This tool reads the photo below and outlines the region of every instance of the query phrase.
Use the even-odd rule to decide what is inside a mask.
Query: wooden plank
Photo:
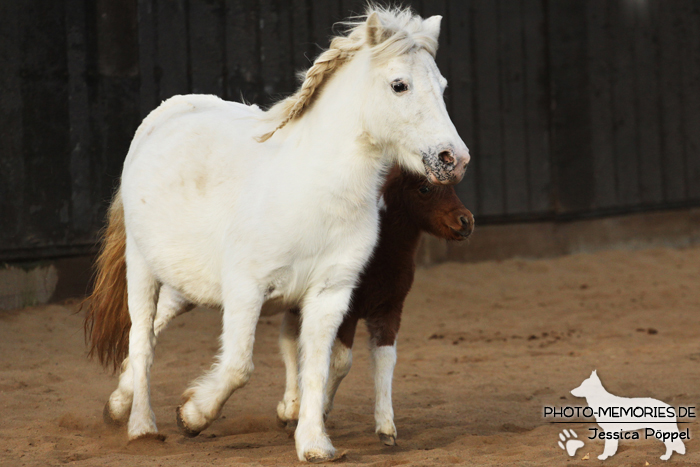
[[[21,245],[26,246],[41,246],[65,243],[69,231],[71,190],[70,183],[69,115],[68,108],[68,75],[66,51],[65,6],[63,0],[47,3],[41,2],[25,2],[26,8],[23,13],[32,18],[24,17],[21,45],[23,79],[22,83],[24,159],[26,177],[23,186],[25,202],[24,208],[28,211],[26,227],[22,233]]]
[[[157,45],[156,62],[156,80],[158,84],[159,100],[164,100],[174,95],[190,93],[191,87],[189,73],[188,18],[186,4],[186,0],[157,0],[156,27],[157,27],[156,36]]]
[[[549,116],[550,108],[549,80],[547,62],[547,49],[545,19],[545,8],[543,0],[533,1],[523,1],[524,72],[525,114],[526,139],[529,179],[529,213],[534,214],[541,214],[551,211],[552,206],[551,191],[551,184]]]
[[[636,14],[634,10],[630,11],[623,5],[616,1],[611,1],[610,6],[611,20],[615,26],[610,29],[613,54],[612,79],[613,136],[617,178],[617,207],[638,205],[640,201],[639,186],[639,163],[638,158],[639,152],[637,136],[637,117],[635,97],[636,89],[636,70],[634,64],[634,47]]]
[[[24,195],[25,171],[23,157],[23,134],[22,117],[23,113],[21,68],[22,60],[22,52],[18,45],[22,41],[23,20],[30,20],[29,15],[23,16],[21,12],[23,4],[19,2],[0,2],[0,17],[13,19],[0,22],[0,85],[0,220],[0,260],[7,256],[6,251],[18,245],[20,235],[25,229],[27,210]]]
[[[681,202],[686,199],[685,166],[683,116],[683,107],[682,62],[685,44],[681,15],[680,2],[670,0],[660,1],[659,24],[660,64],[660,112],[662,128],[662,167],[664,178],[664,198],[666,202]]]
[[[339,20],[341,7],[339,0],[317,1],[312,0],[311,17],[312,41],[316,44],[315,51],[310,58],[313,60],[324,49],[328,48],[329,44],[329,38],[333,35],[332,28],[333,24]]]
[[[155,0],[138,0],[139,59],[139,74],[141,79],[139,100],[140,104],[141,117],[145,118],[147,114],[159,104],[158,91],[155,72],[156,72],[156,57],[157,49],[156,26],[156,17],[153,4]]]
[[[523,31],[521,1],[500,1],[499,6],[500,27],[499,46],[501,57],[500,75],[501,87],[501,116],[503,124],[503,149],[505,184],[505,214],[527,214],[529,197],[528,182],[528,169],[525,136],[524,105],[525,99],[524,82]]]
[[[260,54],[260,19],[258,7],[258,0],[227,0],[226,9],[226,65],[228,73],[227,95],[229,99],[237,101],[241,99],[253,103],[258,102],[261,97]]]
[[[552,152],[556,167],[555,208],[558,213],[571,213],[590,210],[593,206],[594,198],[594,169],[591,157],[591,123],[589,94],[590,90],[587,69],[587,47],[588,33],[586,25],[586,5],[591,2],[549,2],[550,44],[552,94],[554,99],[552,117]]]
[[[589,90],[590,114],[590,143],[593,166],[594,199],[593,203],[596,208],[610,209],[617,204],[616,170],[613,132],[612,89],[611,79],[612,69],[612,63],[611,24],[609,14],[609,0],[586,2],[586,13],[588,32],[588,68],[590,86]]]
[[[345,19],[353,17],[360,16],[364,14],[367,2],[364,0],[341,0],[340,5],[340,13],[341,18]]]
[[[696,2],[684,2],[683,7],[683,18],[686,34],[685,56],[683,60],[683,72],[684,116],[683,121],[684,125],[686,165],[686,183],[688,200],[700,201],[700,5]]]
[[[449,21],[449,29],[450,45],[449,56],[451,63],[451,79],[448,85],[450,89],[451,116],[457,130],[464,141],[470,149],[474,149],[475,129],[473,82],[474,68],[472,46],[474,39],[473,16],[473,2],[469,0],[452,0],[449,4],[450,15],[442,21]],[[464,179],[456,188],[459,197],[468,208],[476,213],[477,201],[477,168],[479,164],[479,157],[473,157]],[[446,52],[442,49],[440,53]]]
[[[110,19],[98,24],[97,32],[98,42],[97,60],[99,73],[94,106],[94,114],[97,119],[100,161],[100,170],[95,178],[99,179],[100,199],[107,200],[111,199],[118,183],[130,142],[141,120],[141,110],[139,102],[140,86],[137,57],[138,41],[138,5],[136,0],[121,1],[118,5],[107,0],[98,0],[94,17]]]
[[[204,94],[212,94],[224,97],[224,60],[225,55],[224,48],[225,44],[224,31],[225,18],[224,11],[224,0],[189,1],[189,42],[190,56],[191,88],[193,93]]]
[[[106,203],[111,200],[118,186],[123,167],[123,163],[128,151],[130,143],[141,120],[141,111],[138,98],[140,90],[138,77],[112,77],[100,76],[95,105],[98,117],[99,162],[100,170],[95,176],[99,185],[99,199]],[[105,216],[101,211],[98,217],[101,221]],[[107,206],[101,205],[102,210]]]
[[[261,73],[263,81],[263,88],[264,94],[262,98],[264,104],[268,104],[278,100],[295,90],[295,83],[291,47],[291,26],[289,5],[286,1],[260,0],[261,25]]]
[[[446,0],[426,0],[423,4],[423,17],[426,18],[436,15],[442,16],[439,40],[439,46],[436,58],[436,63],[442,75],[450,82],[451,78],[450,42],[449,39],[450,27],[448,17],[448,6]],[[451,90],[448,85],[444,95],[447,109],[450,114],[452,113],[451,100]]]
[[[504,173],[502,147],[502,124],[500,113],[501,104],[499,80],[499,31],[498,2],[491,0],[475,0],[474,28],[476,41],[475,46],[475,68],[476,117],[477,121],[475,155],[479,160],[477,177],[480,178],[478,198],[479,202],[478,214],[498,217],[505,213],[505,200]]]
[[[311,7],[308,0],[292,0],[291,28],[292,54],[292,65],[295,73],[308,69],[311,65],[314,54],[316,50],[314,44],[310,22],[310,11]]]
[[[659,83],[658,79],[659,67],[658,28],[658,2],[654,1],[645,6],[650,10],[638,13],[634,52],[637,82],[636,83],[637,118],[638,126],[637,135],[639,143],[639,165],[640,199],[642,205],[659,205],[663,200],[663,186],[661,160],[661,123],[658,109],[659,103]]]
[[[137,76],[139,71],[138,54],[138,0],[122,0],[118,3],[111,0],[96,0],[95,2],[98,13],[96,18],[97,22],[96,33],[98,52],[98,68],[100,73],[105,76]]]
[[[637,79],[635,97],[637,105],[637,136],[639,143],[639,179],[640,201],[641,205],[659,205],[663,200],[663,183],[661,165],[661,120],[659,114],[659,82],[658,77],[659,67],[658,26],[658,2],[649,2],[646,6],[647,10],[636,11],[637,17],[637,26],[635,30],[634,71]]]
[[[87,84],[85,80],[87,72],[85,30],[86,25],[85,2],[81,0],[67,0],[66,5],[67,56],[69,79],[69,113],[70,147],[71,205],[71,223],[72,235],[89,235],[94,222],[92,211],[93,200],[91,194],[91,160],[88,143],[90,136],[90,121]]]

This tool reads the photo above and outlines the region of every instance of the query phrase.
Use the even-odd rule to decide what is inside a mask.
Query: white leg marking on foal
[[[375,411],[376,431],[385,444],[393,444],[391,438],[396,439],[397,433],[394,421],[394,415],[392,403],[392,384],[393,374],[397,358],[396,347],[396,342],[391,346],[382,346],[378,347],[373,344],[371,346],[372,361],[374,370],[375,390]],[[388,438],[381,436],[386,434]]]

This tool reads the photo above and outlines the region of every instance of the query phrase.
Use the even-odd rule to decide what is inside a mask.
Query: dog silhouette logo
[[[628,398],[616,396],[610,393],[604,388],[600,379],[594,370],[589,378],[570,392],[576,397],[585,398],[588,405],[592,410],[597,423],[601,429],[599,434],[595,428],[594,436],[605,440],[604,452],[597,459],[604,460],[614,455],[617,451],[619,439],[639,439],[638,433],[632,438],[626,432],[644,430],[645,437],[653,436],[665,443],[666,453],[659,458],[667,461],[674,452],[685,455],[685,446],[682,440],[688,432],[680,432],[677,425],[676,411],[670,405],[658,400],[650,398]]]

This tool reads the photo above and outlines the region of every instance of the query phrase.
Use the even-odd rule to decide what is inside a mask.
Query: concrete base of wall
[[[446,261],[472,262],[509,259],[514,257],[531,258],[540,258],[607,249],[632,249],[656,247],[685,247],[700,243],[700,208],[637,214],[614,217],[563,222],[559,221],[479,226],[477,218],[475,232],[467,242],[448,242],[424,235],[417,256],[418,264],[428,265]]]
[[[47,303],[54,293],[58,280],[58,270],[52,263],[46,265],[36,265],[29,267],[7,266],[0,268],[0,310],[6,310]]]

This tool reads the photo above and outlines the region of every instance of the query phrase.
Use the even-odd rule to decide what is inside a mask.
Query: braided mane
[[[416,48],[425,48],[431,55],[435,56],[438,44],[436,39],[424,30],[422,17],[416,15],[408,8],[386,8],[375,5],[368,5],[364,16],[359,17],[360,21],[349,21],[341,23],[348,28],[346,35],[333,36],[329,48],[318,57],[304,75],[304,79],[299,89],[292,95],[277,103],[266,112],[264,119],[273,122],[279,122],[273,130],[257,138],[260,143],[266,141],[277,131],[293,120],[299,118],[310,105],[314,96],[326,80],[342,65],[353,57],[358,50],[367,44],[374,59],[382,61],[398,56]],[[375,13],[378,17],[382,25],[381,39],[374,44],[368,42],[367,19]]]

